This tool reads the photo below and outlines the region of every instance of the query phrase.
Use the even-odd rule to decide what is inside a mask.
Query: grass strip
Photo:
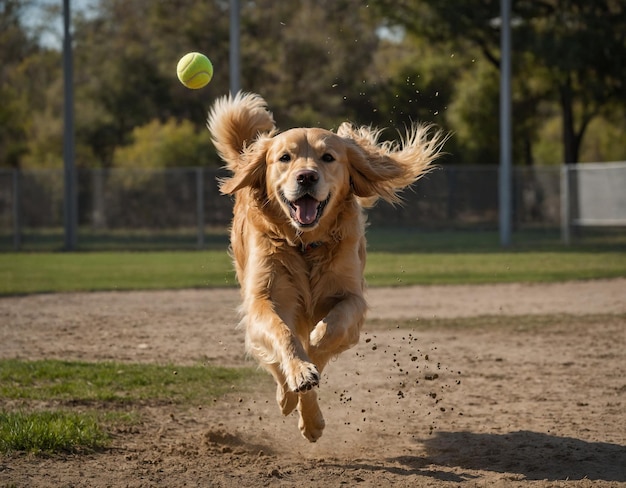
[[[121,253],[105,252],[64,254],[60,253],[0,254],[0,295],[9,295],[35,293],[104,290],[115,291],[128,290],[197,288],[237,286],[231,261],[226,252],[205,251],[201,252],[177,252]],[[589,252],[534,252],[482,253],[395,253],[373,252],[369,254],[365,273],[369,286],[404,286],[409,285],[532,282],[551,282],[588,279],[626,277],[626,253],[617,251]]]
[[[251,368],[229,368],[199,365],[195,366],[166,366],[150,364],[130,364],[109,362],[95,363],[53,360],[25,361],[14,359],[0,360],[0,398],[11,399],[51,401],[66,401],[76,403],[97,403],[108,402],[121,404],[147,400],[172,403],[207,404],[236,386],[245,385],[259,379],[261,373]]]
[[[0,360],[0,399],[7,401],[19,401],[19,411],[0,411],[0,453],[24,452],[38,454],[89,452],[106,446],[108,441],[107,428],[112,425],[137,422],[127,408],[136,403],[195,405],[210,405],[214,400],[235,388],[246,388],[268,376],[253,368],[228,368],[204,365],[186,366],[116,363],[112,362],[94,363],[52,360],[26,361],[15,359]],[[41,405],[50,402],[60,405],[62,409],[51,411],[30,411],[29,404]],[[79,405],[81,411],[71,411]]]
[[[539,252],[507,253],[492,253],[443,254],[435,253],[413,254],[379,253],[372,253],[367,257],[366,278],[370,286],[384,286],[474,284],[528,282],[552,282],[621,277],[626,276],[626,253],[614,252],[591,253],[577,252]]]
[[[108,439],[106,432],[101,428],[94,414],[55,411],[23,412],[0,412],[0,453],[11,453],[17,451],[38,454],[48,454],[64,452],[71,453],[90,451],[104,447]]]
[[[169,289],[236,286],[231,260],[225,251],[206,251],[204,252],[160,252],[138,253],[115,252],[77,253],[66,254],[60,253],[34,253],[0,254],[0,294],[18,294],[102,290],[119,291],[141,289]]]

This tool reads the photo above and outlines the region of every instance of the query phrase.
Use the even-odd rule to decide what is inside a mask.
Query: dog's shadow
[[[589,442],[573,438],[553,436],[548,434],[528,431],[520,431],[506,434],[480,434],[468,432],[438,432],[431,437],[420,442],[427,448],[427,456],[404,456],[386,460],[403,466],[404,468],[360,465],[359,468],[376,470],[385,469],[398,474],[428,476],[445,481],[462,481],[476,477],[468,473],[459,475],[445,471],[433,469],[437,466],[458,467],[463,469],[518,474],[529,480],[580,480],[584,479],[622,482],[626,481],[626,446],[600,442]]]

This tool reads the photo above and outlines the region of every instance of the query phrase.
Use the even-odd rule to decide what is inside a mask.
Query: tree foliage
[[[144,125],[135,127],[132,131],[132,144],[117,147],[114,152],[113,160],[114,166],[124,168],[154,169],[168,167],[188,167],[191,160],[196,165],[208,166],[217,159],[213,156],[209,139],[204,132],[200,133],[190,121],[186,120],[178,121],[172,118],[164,123],[154,119]]]
[[[400,129],[415,121],[433,122],[454,134],[446,146],[447,161],[457,163],[497,163],[498,153],[498,106],[499,28],[499,0],[453,0],[441,2],[422,0],[373,0],[366,4],[357,0],[297,0],[289,2],[261,0],[241,3],[241,88],[264,95],[282,128],[304,125],[334,128],[344,120]],[[229,92],[229,1],[186,0],[97,0],[91,12],[74,11],[74,75],[77,164],[82,167],[216,165],[205,124],[207,110],[215,98]],[[603,158],[626,158],[626,86],[625,6],[621,0],[513,0],[514,26],[514,159],[518,165]],[[24,22],[27,8],[49,8],[48,15],[60,17],[59,6],[40,5],[36,0],[0,0],[0,167],[62,166],[63,84],[60,47],[42,41],[40,29]],[[189,51],[204,51],[214,62],[215,78],[205,89],[195,91],[184,88],[175,77],[175,67],[180,56]],[[386,131],[383,137],[396,138],[395,131]]]
[[[28,108],[31,100],[31,94],[28,90],[30,70],[28,60],[36,57],[39,50],[35,40],[28,36],[21,24],[21,18],[25,5],[18,0],[3,0],[0,4],[0,160],[4,166],[17,167],[22,157],[27,151],[26,143],[28,131],[31,120]]]
[[[514,76],[525,80],[518,89],[517,94],[551,101],[559,107],[562,127],[563,158],[566,163],[578,162],[583,138],[591,121],[616,104],[623,107],[626,101],[626,64],[618,60],[626,59],[626,4],[620,0],[512,0],[512,11]],[[500,0],[453,0],[442,2],[422,0],[403,0],[399,1],[379,0],[378,6],[383,6],[390,22],[399,24],[409,31],[438,43],[453,41],[462,46],[469,42],[478,48],[484,57],[496,67],[500,64],[499,40],[500,30]],[[540,114],[522,112],[521,124],[528,125],[527,116],[540,120]],[[539,84],[543,87],[541,92],[532,90]]]

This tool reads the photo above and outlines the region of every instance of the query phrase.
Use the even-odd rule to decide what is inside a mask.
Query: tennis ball
[[[183,85],[191,89],[199,89],[205,86],[211,81],[213,74],[213,67],[211,61],[203,54],[196,52],[192,52],[183,56],[179,61],[177,65],[177,76]]]

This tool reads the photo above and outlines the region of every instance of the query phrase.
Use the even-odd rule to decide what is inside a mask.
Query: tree
[[[382,39],[369,71],[373,74],[368,80],[368,94],[373,103],[370,118],[371,122],[380,127],[394,128],[383,133],[382,137],[396,140],[403,129],[414,123],[433,124],[449,131],[449,110],[454,97],[455,86],[458,79],[467,69],[467,63],[454,55],[447,45],[433,45],[422,39],[400,33],[387,32],[382,34]],[[460,162],[459,155],[465,152],[454,147],[458,141],[456,137],[446,142],[446,153],[441,160],[450,159],[450,154],[455,153],[454,162]]]
[[[193,121],[200,128],[204,128],[207,110],[213,99],[228,92],[228,2],[185,0],[158,2],[147,0],[100,0],[96,16],[76,19],[75,69],[76,73],[77,139],[87,141],[102,166],[112,165],[115,148],[130,143],[132,130],[155,119],[163,122],[171,117]],[[274,111],[280,126],[308,125],[335,126],[346,118],[360,120],[359,113],[369,108],[358,95],[378,42],[371,14],[358,0],[279,2],[261,0],[242,4],[242,89],[262,93]],[[175,75],[176,62],[185,52],[198,50],[208,54],[215,67],[214,80],[201,91],[188,90],[179,83]]]
[[[545,93],[560,106],[563,131],[562,142],[565,163],[578,162],[581,142],[591,121],[614,104],[624,105],[626,101],[626,64],[615,60],[626,59],[626,7],[621,0],[600,0],[592,2],[585,0],[513,0],[513,13],[515,28],[513,36],[514,57],[521,60],[529,70],[532,65],[548,80],[551,89]],[[406,29],[437,42],[466,41],[473,43],[494,66],[499,66],[499,30],[494,27],[499,16],[500,0],[460,0],[441,2],[427,2],[423,0],[405,0],[398,2],[379,0],[376,5],[383,8],[390,23],[403,25]]]
[[[626,59],[626,6],[622,0],[599,0],[592,2],[581,0],[547,0],[542,2],[520,2],[516,11],[524,20],[519,29],[518,39],[522,49],[533,54],[538,64],[547,70],[562,110],[564,161],[568,163],[578,162],[582,140],[591,121],[602,113],[614,103],[624,105],[626,101],[626,64],[615,60]]]
[[[357,120],[365,124],[371,115],[372,101],[368,99],[364,85],[370,77],[368,72],[380,40],[376,33],[376,20],[373,12],[357,0],[276,2],[271,0],[246,3],[242,9],[242,83],[244,90],[261,92],[275,113],[279,127],[285,128],[301,125],[332,127],[347,119]]]
[[[198,129],[204,128],[208,103],[206,95],[213,89],[223,90],[229,81],[218,75],[208,89],[198,93],[184,88],[176,78],[176,64],[181,55],[190,50],[208,50],[208,46],[217,46],[214,61],[221,63],[228,57],[227,50],[221,49],[219,39],[228,31],[227,18],[223,12],[224,5],[220,2],[202,2],[195,0],[181,0],[162,2],[143,0],[122,1],[118,0],[100,0],[87,15],[78,9],[74,18],[74,75],[77,165],[83,167],[110,167],[115,149],[131,142],[133,129],[155,120],[163,122],[173,117],[192,121]],[[48,115],[60,93],[50,93],[44,106]],[[206,24],[211,24],[213,28],[207,29]]]
[[[123,146],[117,147],[114,153],[113,162],[116,167],[127,168],[158,169],[177,167],[206,166],[218,164],[217,158],[213,156],[210,141],[206,132],[199,133],[193,123],[187,120],[179,121],[172,119],[162,123],[155,119],[145,125],[136,127],[132,131],[133,143]]]
[[[3,0],[0,4],[0,165],[18,168],[22,157],[27,151],[26,147],[27,139],[27,128],[29,124],[29,111],[28,94],[24,88],[24,84],[28,82],[25,71],[27,58],[37,51],[37,46],[33,39],[29,37],[20,20],[25,4],[17,0]]]

